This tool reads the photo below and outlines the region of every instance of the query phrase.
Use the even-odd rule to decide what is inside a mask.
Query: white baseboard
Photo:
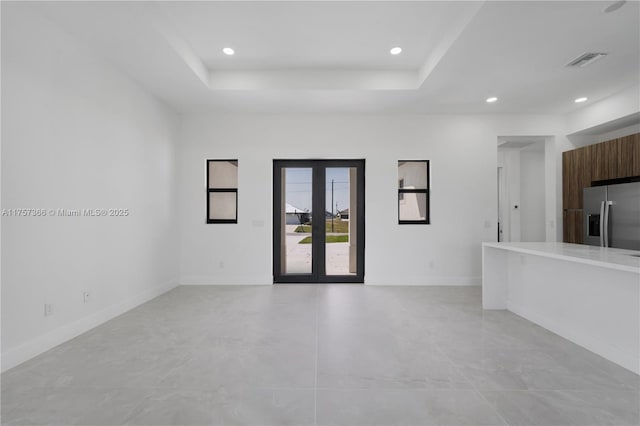
[[[246,276],[229,277],[209,276],[185,276],[180,279],[180,285],[202,285],[206,286],[211,285],[236,285],[240,286],[253,285],[273,285],[273,276],[266,277]]]
[[[482,281],[482,277],[431,277],[427,278],[406,280],[398,279],[383,279],[369,280],[365,275],[365,285],[394,286],[481,286]],[[240,286],[247,285],[273,285],[273,277],[243,277],[223,278],[212,276],[186,276],[181,278],[180,285],[236,285]]]
[[[444,277],[428,278],[420,280],[410,280],[394,279],[369,281],[365,276],[365,285],[388,286],[481,286],[482,282],[481,277]]]
[[[1,371],[3,372],[12,368],[36,356],[77,336],[146,302],[178,286],[177,281],[172,281],[156,288],[139,294],[130,299],[109,307],[71,323],[57,328],[45,334],[30,340],[20,345],[3,352],[0,358]]]

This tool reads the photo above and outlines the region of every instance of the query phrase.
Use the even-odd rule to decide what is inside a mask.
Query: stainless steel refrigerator
[[[613,185],[592,187],[583,189],[584,201],[584,243],[590,245],[640,250],[640,182],[632,182]]]

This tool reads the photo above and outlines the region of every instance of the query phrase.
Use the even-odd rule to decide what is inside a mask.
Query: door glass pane
[[[355,275],[357,271],[357,237],[356,232],[357,184],[357,168],[326,168],[325,191],[326,208],[325,215],[325,263],[326,275]]]
[[[282,168],[282,205],[280,210],[283,214],[282,219],[282,236],[281,271],[285,274],[312,274],[312,249],[311,226],[312,192],[312,168]]]

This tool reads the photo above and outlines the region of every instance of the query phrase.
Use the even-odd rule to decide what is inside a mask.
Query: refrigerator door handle
[[[605,212],[605,201],[601,201],[600,212],[599,230],[600,240],[600,246],[603,247],[605,246],[604,241],[605,241],[604,236],[604,230]]]
[[[605,201],[607,202],[603,202],[604,208],[604,220],[601,222],[603,223],[604,235],[603,240],[604,238],[604,247],[609,247],[609,239],[608,235],[609,223],[609,214],[610,206],[614,203],[611,201]]]

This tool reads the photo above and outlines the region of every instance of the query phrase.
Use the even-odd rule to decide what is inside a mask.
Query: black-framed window
[[[208,159],[206,172],[207,176],[207,223],[237,223],[238,197],[238,160],[221,159]]]
[[[400,160],[398,163],[398,218],[399,224],[430,224],[429,181],[429,160]]]

